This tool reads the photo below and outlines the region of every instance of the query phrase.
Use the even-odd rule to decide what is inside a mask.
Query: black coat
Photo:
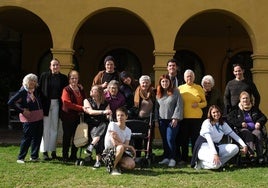
[[[47,116],[48,116],[50,107],[51,99],[49,95],[50,86],[52,73],[50,72],[52,71],[48,71],[41,74],[39,81],[39,85],[38,89],[41,99],[41,100],[43,107],[44,115]],[[59,109],[61,109],[62,104],[61,99],[61,94],[64,87],[68,85],[68,79],[66,75],[59,73],[60,79],[60,88],[59,88],[61,92],[58,99],[59,99],[59,103],[60,107]]]
[[[233,128],[237,128],[238,130],[242,128],[242,122],[246,122],[245,121],[244,111],[237,106],[237,107],[228,114],[227,117],[228,124]],[[264,126],[267,121],[267,119],[266,117],[257,107],[253,106],[249,112],[250,115],[254,123],[259,122],[262,127]]]

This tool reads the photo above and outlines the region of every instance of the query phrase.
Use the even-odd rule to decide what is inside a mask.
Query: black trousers
[[[69,120],[62,120],[63,134],[62,151],[62,156],[63,158],[68,159],[69,157],[69,149],[71,145],[71,154],[70,158],[74,159],[78,156],[77,155],[78,148],[76,148],[73,142],[73,140],[75,133],[77,127],[80,122],[79,118],[73,120],[67,119]]]
[[[179,132],[176,139],[177,145],[178,146],[179,146],[178,150],[179,160],[185,161],[187,162],[189,158],[189,143],[191,140],[191,144],[192,150],[193,150],[195,143],[200,133],[201,126],[202,122],[202,119],[196,118],[185,118],[187,119],[183,119],[181,123],[180,122]]]

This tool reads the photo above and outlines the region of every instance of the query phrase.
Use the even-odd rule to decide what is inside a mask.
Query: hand
[[[178,120],[176,119],[172,119],[171,123],[171,127],[175,128],[177,126]]]
[[[221,164],[220,158],[219,158],[218,154],[215,154],[214,156],[213,163],[217,165]]]
[[[103,87],[101,88],[107,88],[108,82],[104,82],[101,86]]]
[[[106,115],[112,115],[112,111],[109,109],[107,109],[102,112]]]
[[[129,145],[128,147],[127,145],[127,149],[130,150],[133,155],[133,158],[136,158],[136,151],[134,147]]]
[[[155,127],[159,127],[159,122],[157,121],[155,121]]]
[[[243,154],[246,154],[248,151],[248,147],[246,146],[244,147],[240,150]]]
[[[197,108],[198,107],[198,103],[196,102],[195,101],[192,105],[192,108]]]
[[[242,123],[242,128],[247,128],[247,123],[243,122]]]
[[[261,128],[261,126],[259,122],[256,122],[255,127],[255,129],[260,130]]]
[[[89,107],[83,107],[85,106],[82,107],[84,112],[87,112],[87,108]]]
[[[24,109],[23,114],[25,117],[30,117],[31,113],[28,109]]]

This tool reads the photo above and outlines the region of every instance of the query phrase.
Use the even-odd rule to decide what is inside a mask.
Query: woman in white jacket
[[[225,163],[233,157],[239,152],[239,147],[235,144],[219,144],[222,139],[223,135],[227,135],[231,137],[243,147],[241,150],[244,153],[246,153],[248,149],[244,142],[230,127],[222,118],[222,113],[219,107],[213,104],[209,109],[208,113],[208,117],[203,123],[201,128],[200,135],[197,140],[195,146],[191,163],[191,167],[195,167],[197,169],[203,168],[204,169],[217,169],[224,165]]]

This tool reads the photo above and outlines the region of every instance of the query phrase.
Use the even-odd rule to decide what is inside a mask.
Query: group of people
[[[218,90],[214,88],[215,82],[211,75],[204,76],[200,85],[195,83],[195,73],[189,69],[184,72],[184,82],[178,78],[178,65],[176,59],[170,59],[167,63],[167,73],[161,76],[156,87],[152,86],[150,77],[144,74],[136,81],[129,72],[125,71],[120,73],[115,70],[115,59],[111,56],[107,56],[104,61],[105,70],[99,72],[94,78],[89,97],[87,98],[83,87],[79,82],[79,74],[75,69],[69,72],[68,77],[60,73],[60,61],[54,58],[50,63],[50,71],[41,74],[40,79],[32,73],[25,76],[20,90],[10,98],[8,104],[14,106],[20,114],[20,119],[23,124],[23,136],[17,161],[19,163],[24,163],[27,152],[31,144],[31,161],[39,161],[39,149],[42,153],[44,160],[57,159],[56,148],[59,117],[62,122],[63,133],[62,148],[62,157],[64,161],[77,160],[77,149],[73,142],[74,135],[81,118],[81,113],[85,114],[84,120],[89,126],[90,139],[86,151],[90,156],[95,148],[96,156],[95,168],[99,168],[101,164],[101,155],[103,151],[111,148],[115,149],[115,159],[112,174],[120,175],[120,168],[133,169],[135,165],[134,157],[140,157],[141,153],[136,152],[135,148],[143,148],[143,142],[139,140],[134,141],[134,147],[129,145],[131,137],[131,130],[125,126],[128,118],[138,119],[147,123],[153,119],[152,126],[158,128],[162,139],[163,147],[163,160],[158,162],[175,168],[177,160],[180,164],[187,164],[189,160],[189,141],[191,141],[193,155],[191,161],[191,167],[210,169],[219,168],[240,151],[236,144],[219,144],[224,134],[230,136],[243,147],[242,151],[253,159],[255,146],[259,162],[263,161],[262,150],[262,130],[267,120],[265,115],[259,110],[260,96],[254,83],[247,80],[243,77],[243,69],[241,65],[234,65],[234,74],[236,78],[228,83],[223,98]],[[132,155],[128,155],[125,151],[130,151]]]

